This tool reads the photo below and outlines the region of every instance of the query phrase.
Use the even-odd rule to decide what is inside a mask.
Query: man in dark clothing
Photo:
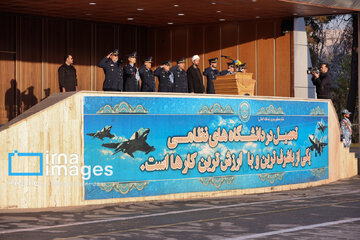
[[[221,76],[235,74],[235,66],[233,62],[228,62],[227,65],[228,65],[228,69],[226,70],[221,71],[219,75]]]
[[[123,89],[123,72],[121,64],[121,61],[119,61],[119,52],[116,48],[115,50],[102,59],[98,64],[99,67],[103,68],[105,75],[105,79],[103,85],[103,90],[106,91],[122,91]]]
[[[317,98],[320,99],[328,99],[330,98],[331,78],[328,72],[329,68],[328,69],[328,64],[324,63],[322,65],[321,63],[320,73],[312,72],[313,77],[311,79],[313,83],[316,87]]]
[[[59,67],[58,72],[58,78],[59,82],[60,92],[77,91],[78,91],[77,80],[76,70],[73,66],[73,57],[70,55],[66,55],[64,58],[64,64]]]
[[[171,61],[167,61],[165,62],[163,62],[162,65],[155,70],[154,75],[158,77],[159,83],[159,87],[158,91],[161,92],[173,92],[174,78],[174,76],[172,72],[170,72]]]
[[[203,73],[203,75],[207,77],[207,86],[206,93],[211,94],[215,94],[215,89],[213,83],[213,81],[215,81],[217,76],[219,75],[219,71],[216,69],[218,60],[218,58],[211,58],[213,59],[209,59],[209,61],[210,67],[206,68]]]
[[[193,65],[189,67],[187,71],[188,87],[190,93],[204,93],[204,87],[201,72],[198,66],[200,62],[200,58],[197,54],[192,57],[192,61]]]
[[[135,66],[136,60],[136,52],[134,52],[128,55],[128,59],[129,63],[125,66],[124,67],[123,71],[124,75],[124,91],[131,92],[138,92],[139,90],[139,84],[140,78],[138,70]]]
[[[139,69],[139,74],[141,78],[141,91],[144,92],[155,92],[155,79],[153,71],[151,69],[152,61],[152,57],[148,57],[150,58],[145,59],[144,64]]]
[[[182,59],[177,60],[177,65],[172,67],[170,70],[173,73],[174,77],[174,92],[187,93],[188,93],[188,88],[187,75],[185,70],[185,58],[180,58]]]

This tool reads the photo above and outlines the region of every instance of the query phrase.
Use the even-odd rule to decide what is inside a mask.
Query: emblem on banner
[[[250,118],[251,114],[250,106],[248,102],[244,101],[239,105],[239,117],[242,122],[248,122]]]

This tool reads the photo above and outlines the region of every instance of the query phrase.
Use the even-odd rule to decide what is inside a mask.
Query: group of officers
[[[137,58],[136,51],[128,55],[128,62],[123,68],[122,62],[119,58],[119,51],[116,49],[99,61],[98,67],[103,68],[105,75],[103,86],[103,91],[150,92],[156,92],[156,84],[155,77],[157,77],[159,82],[158,87],[159,92],[199,93],[205,93],[205,89],[203,83],[202,74],[207,77],[207,84],[206,93],[210,94],[214,94],[215,90],[213,82],[220,75],[227,75],[235,73],[235,67],[233,63],[228,63],[228,69],[220,72],[217,68],[218,58],[213,58],[208,60],[210,66],[201,73],[199,68],[200,58],[198,55],[194,55],[191,60],[193,64],[185,71],[185,58],[178,59],[176,65],[172,67],[170,61],[162,62],[160,66],[154,71],[151,69],[153,61],[152,57],[145,58],[143,65],[139,69],[135,66]],[[73,61],[71,54],[65,57],[65,63],[59,69],[59,83],[61,92],[72,91],[77,91],[76,70],[72,65]]]

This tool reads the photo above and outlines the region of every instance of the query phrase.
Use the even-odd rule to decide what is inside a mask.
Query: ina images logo
[[[47,151],[44,153],[22,153],[15,150],[14,152],[8,154],[8,175],[11,176],[76,176],[81,175],[83,180],[87,180],[91,178],[91,176],[113,176],[113,167],[110,165],[103,166],[99,165],[92,166],[90,165],[86,165],[80,166],[79,158],[78,154],[73,153],[69,155],[63,153],[59,154],[55,153],[50,153]],[[23,166],[28,165],[32,166],[31,170],[20,169],[13,169],[19,165]]]
[[[18,151],[16,149],[13,153],[9,153],[8,156],[8,175],[11,176],[43,176],[43,153],[18,153]],[[16,171],[16,172],[12,170],[13,168],[13,162],[16,157],[21,158],[21,157],[25,158],[24,157],[38,158],[39,166],[39,171],[37,172],[28,172]]]

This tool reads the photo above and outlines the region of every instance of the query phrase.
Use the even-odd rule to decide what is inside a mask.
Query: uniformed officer
[[[216,68],[217,66],[218,58],[211,58],[213,59],[209,59],[209,62],[210,66],[204,70],[203,75],[207,77],[207,86],[206,93],[211,94],[215,94],[215,89],[213,83],[213,82],[219,74],[219,72]]]
[[[155,79],[153,71],[151,69],[152,61],[152,57],[148,57],[150,58],[145,59],[144,64],[139,68],[139,72],[141,79],[141,91],[144,92],[155,92]]]
[[[114,51],[110,53],[105,57],[98,63],[98,67],[99,67],[103,68],[105,75],[105,79],[103,85],[103,90],[106,91],[122,91],[123,89],[123,70],[121,65],[121,61],[118,56],[119,52],[116,48]]]
[[[165,62],[163,62],[160,67],[159,67],[155,70],[154,75],[158,77],[159,83],[159,87],[158,91],[161,92],[173,92],[174,78],[174,76],[172,72],[170,72],[171,61],[167,61]]]
[[[343,118],[340,125],[341,125],[341,140],[343,143],[345,148],[346,147],[350,147],[352,138],[352,125],[349,119],[350,117],[351,112],[350,112],[346,109],[342,110]]]
[[[177,60],[177,65],[172,67],[170,70],[173,73],[174,77],[174,92],[188,93],[188,88],[187,75],[185,69],[185,58],[180,58],[182,59]]]
[[[229,62],[227,63],[228,65],[228,69],[226,70],[221,71],[219,75],[224,76],[224,75],[228,75],[235,74],[235,64],[233,62]]]
[[[138,92],[139,90],[139,84],[140,78],[138,70],[135,66],[136,60],[136,52],[134,52],[128,55],[128,62],[129,62],[126,66],[125,65],[123,70],[124,74],[124,91],[131,92]]]

